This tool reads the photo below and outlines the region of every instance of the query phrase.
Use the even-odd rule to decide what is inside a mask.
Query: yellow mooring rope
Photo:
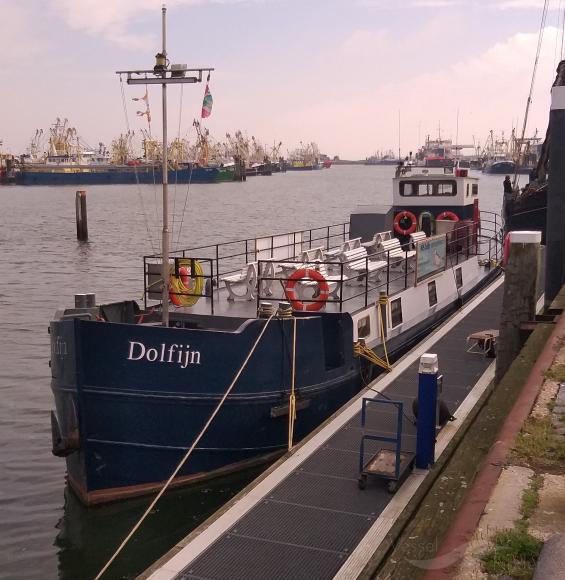
[[[388,297],[384,296],[380,296],[378,303],[379,304],[378,313],[380,332],[380,337],[382,342],[384,354],[384,359],[376,355],[374,351],[365,345],[364,341],[360,340],[354,343],[354,352],[355,356],[361,357],[389,372],[392,370],[392,365],[390,365],[386,343],[386,337],[384,329],[384,322],[382,314],[382,307],[388,305]]]
[[[294,425],[296,418],[296,404],[295,387],[296,365],[296,347],[297,325],[297,320],[295,316],[293,319],[293,336],[292,359],[292,365],[291,388],[289,400],[289,414],[288,437],[288,450],[290,451],[293,446],[293,439]]]

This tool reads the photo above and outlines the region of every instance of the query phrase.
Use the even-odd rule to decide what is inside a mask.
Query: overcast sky
[[[508,135],[512,127],[522,123],[531,78],[544,0],[168,0],[168,51],[171,62],[216,67],[209,84],[214,100],[212,115],[205,123],[218,140],[238,128],[266,143],[283,140],[285,151],[307,141],[316,141],[323,152],[345,158],[363,158],[381,149],[413,150],[429,135],[457,139],[461,143],[484,142],[490,130]],[[5,148],[15,153],[24,152],[37,128],[47,129],[58,117],[67,117],[87,144],[109,143],[129,125],[139,133],[146,121],[135,113],[140,107],[130,98],[143,95],[143,88],[126,87],[127,120],[116,70],[153,67],[155,54],[160,48],[161,0],[0,0],[0,136]],[[546,133],[550,88],[561,49],[560,29],[565,0],[551,0],[527,133]],[[192,120],[200,114],[204,85],[189,85],[184,88],[180,135],[193,139]],[[179,128],[180,88],[169,89],[169,133],[176,137]],[[150,105],[155,122],[159,116],[159,88],[150,88]]]

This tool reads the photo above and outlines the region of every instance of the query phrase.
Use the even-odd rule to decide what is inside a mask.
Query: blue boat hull
[[[265,321],[251,319],[237,332],[225,332],[97,322],[74,319],[51,323],[52,345],[52,387],[55,398],[60,436],[63,442],[79,441],[75,449],[68,449],[67,465],[70,484],[86,504],[92,504],[146,493],[168,478],[177,464],[198,435],[245,359]],[[178,474],[177,483],[181,484],[224,473],[286,451],[288,438],[288,406],[291,378],[292,320],[273,320],[233,391],[187,463]],[[298,319],[296,392],[298,409],[294,440],[303,438],[360,390],[359,361],[353,357],[352,323],[349,315],[332,314]]]
[[[53,171],[21,171],[15,174],[16,185],[73,185],[77,186],[115,184],[162,184],[162,172],[149,167],[141,166],[121,169],[82,171],[73,172]],[[192,183],[213,183],[226,180],[220,178],[221,172],[219,168],[211,167],[195,167],[169,171],[168,178],[170,184],[179,183],[183,184]]]

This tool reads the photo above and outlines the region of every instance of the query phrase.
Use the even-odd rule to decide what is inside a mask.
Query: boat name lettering
[[[129,341],[129,352],[126,360],[135,361],[139,361],[143,359],[152,362],[179,364],[182,370],[193,364],[200,365],[200,361],[201,355],[200,351],[190,349],[190,345],[185,345],[173,343],[168,345],[162,342],[158,347],[147,347],[144,343],[135,341]]]

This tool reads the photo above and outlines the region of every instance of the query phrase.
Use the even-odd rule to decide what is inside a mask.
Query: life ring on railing
[[[285,288],[285,293],[292,306],[293,310],[302,311],[317,311],[323,308],[329,296],[329,286],[326,280],[322,274],[316,270],[309,268],[302,268],[293,273],[290,277]],[[319,293],[315,302],[305,304],[297,298],[295,287],[298,282],[304,279],[309,279],[317,282]]]
[[[186,260],[186,262],[194,262],[194,273],[192,273],[190,265],[182,266],[178,267],[178,276],[171,274],[169,281],[169,297],[172,303],[176,306],[193,306],[198,300],[202,294],[203,284],[203,272],[201,264],[195,260]]]
[[[502,266],[505,267],[507,266],[510,254],[510,234],[509,232],[505,235],[503,243],[503,253]]]
[[[453,212],[449,211],[443,211],[443,212],[439,214],[436,218],[436,220],[450,220],[455,222],[459,222],[460,218]]]
[[[412,234],[416,229],[418,224],[418,220],[413,212],[405,210],[400,212],[395,216],[394,221],[394,229],[396,233],[406,236]],[[406,220],[410,220],[410,224],[405,224]]]

